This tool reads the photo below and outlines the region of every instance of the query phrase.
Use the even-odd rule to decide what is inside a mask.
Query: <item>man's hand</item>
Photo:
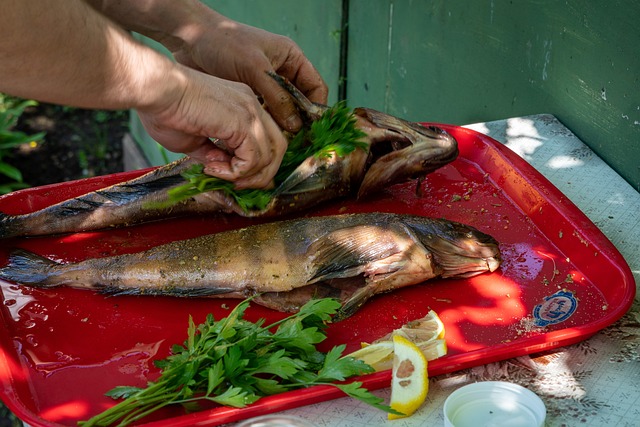
[[[182,94],[175,93],[150,108],[138,111],[143,124],[151,136],[169,150],[187,154],[205,165],[205,173],[234,182],[237,188],[259,188],[271,185],[287,146],[287,142],[279,127],[262,107],[249,87],[243,84],[223,80],[185,67],[180,67],[185,76]]]
[[[140,0],[132,1],[110,0],[85,0],[98,10],[126,28],[143,34],[161,43],[172,52],[177,61],[190,67],[224,79],[245,83],[263,98],[270,113],[282,128],[292,132],[299,130],[302,123],[290,95],[267,75],[268,71],[275,72],[287,78],[312,101],[323,104],[327,103],[328,88],[319,74],[297,44],[289,38],[236,22],[223,16],[197,0]]]
[[[260,29],[241,24],[218,15],[201,25],[201,30],[192,32],[197,35],[190,39],[173,52],[176,59],[186,65],[225,79],[246,83],[263,98],[269,111],[281,127],[292,132],[299,130],[302,124],[295,106],[288,92],[267,75],[267,71],[273,71],[287,78],[312,101],[323,104],[327,103],[328,88],[316,70],[297,45],[289,38],[264,31]]]

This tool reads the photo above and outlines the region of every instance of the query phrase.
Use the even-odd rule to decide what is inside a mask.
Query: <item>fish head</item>
[[[369,153],[368,163],[358,191],[358,198],[362,198],[387,186],[407,181],[408,179],[422,177],[451,162],[458,157],[458,144],[454,137],[441,128],[434,126],[425,126],[421,124],[407,121],[375,110],[364,108],[355,108],[354,113],[359,120],[358,127],[368,135]]]
[[[471,277],[482,273],[495,271],[500,265],[502,260],[498,242],[491,236],[482,232],[471,226],[455,222],[418,217],[408,221],[407,225],[418,239],[429,251],[437,268],[441,269],[441,278],[462,278]]]
[[[458,157],[458,144],[454,137],[441,128],[434,126],[424,126],[418,123],[410,122],[369,108],[357,108],[352,112],[356,119],[355,127],[365,134],[361,141],[367,146],[366,150],[355,150],[340,158],[334,157],[310,158],[296,169],[276,191],[276,195],[287,201],[293,194],[299,200],[302,194],[308,202],[296,204],[302,206],[334,197],[357,193],[358,199],[378,191],[382,188],[414,178],[420,178],[449,163]],[[301,116],[306,124],[318,120],[329,107],[312,102],[285,78],[271,72],[270,76],[289,93]]]
[[[441,128],[413,123],[370,109],[358,108],[353,111],[356,118],[356,127],[365,133],[364,142],[367,146],[366,150],[357,149],[342,157],[335,155],[319,157],[312,156],[303,161],[278,187],[274,193],[280,198],[274,204],[286,206],[308,206],[333,198],[357,193],[357,198],[363,198],[393,184],[405,182],[410,179],[422,177],[451,162],[457,158],[458,152],[457,141],[448,133]]]

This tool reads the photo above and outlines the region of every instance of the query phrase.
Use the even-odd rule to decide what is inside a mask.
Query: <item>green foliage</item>
[[[218,404],[240,408],[255,402],[262,397],[290,390],[317,385],[329,385],[337,387],[346,394],[388,412],[397,413],[382,403],[381,399],[362,387],[362,383],[338,384],[334,382],[375,371],[370,366],[351,357],[343,357],[344,345],[338,346],[325,353],[318,351],[315,345],[325,340],[327,323],[341,305],[333,299],[313,300],[304,305],[298,313],[266,326],[263,318],[255,323],[245,320],[243,316],[250,303],[249,299],[242,302],[225,318],[217,320],[210,314],[204,323],[197,326],[190,317],[186,341],[181,345],[174,346],[170,356],[155,363],[162,371],[160,377],[145,388],[118,387],[107,393],[110,397],[126,399],[87,421],[78,423],[84,427],[113,425],[126,426],[167,405],[180,403],[190,410],[197,410],[197,402],[210,401]]]
[[[40,140],[44,137],[44,133],[38,133],[34,135],[28,135],[23,132],[13,130],[19,118],[26,108],[30,106],[37,105],[35,101],[25,100],[20,100],[0,94],[0,173],[10,180],[8,183],[0,184],[0,194],[5,194],[18,189],[27,187],[28,185],[24,183],[21,171],[10,164],[5,160],[8,155],[10,155],[14,148],[26,143]]]
[[[66,125],[73,131],[69,138],[78,142],[78,147],[76,153],[79,166],[82,172],[82,177],[90,177],[101,173],[108,168],[110,145],[109,135],[115,125],[126,124],[128,110],[90,110],[90,117],[88,122],[67,120]],[[66,117],[72,117],[77,113],[84,113],[86,110],[73,107],[63,106],[56,106],[59,110],[63,111]]]
[[[312,123],[309,128],[304,128],[296,134],[290,142],[279,169],[274,179],[276,189],[309,156],[326,157],[335,154],[340,157],[344,157],[356,149],[367,150],[367,145],[360,140],[367,135],[355,126],[356,120],[351,111],[344,102],[339,102],[324,113],[320,119]],[[205,174],[202,165],[194,165],[182,175],[188,182],[183,185],[170,190],[167,204],[156,207],[166,207],[204,192],[215,191],[221,191],[233,198],[244,211],[261,210],[267,206],[272,197],[275,190],[255,189],[236,190],[233,183]]]

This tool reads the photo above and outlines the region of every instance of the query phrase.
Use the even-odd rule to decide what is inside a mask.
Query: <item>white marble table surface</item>
[[[477,381],[500,380],[518,383],[537,393],[543,400],[547,409],[546,426],[640,426],[640,304],[637,296],[631,310],[617,322],[585,341],[538,355],[524,356],[431,378],[427,401],[412,417],[388,422],[385,414],[353,399],[343,398],[289,410],[282,413],[304,419],[315,426],[345,427],[384,426],[443,426],[443,404],[449,394],[463,385]],[[471,129],[484,133],[505,144],[543,174],[591,219],[621,252],[632,270],[637,286],[640,282],[640,194],[552,115],[543,114],[469,125]],[[374,392],[388,401],[390,390],[384,389]]]

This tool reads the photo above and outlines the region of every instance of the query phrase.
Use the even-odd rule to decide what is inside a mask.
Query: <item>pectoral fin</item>
[[[403,251],[403,242],[404,236],[392,229],[371,225],[359,225],[336,230],[320,238],[309,247],[308,253],[314,257],[315,273],[310,280],[309,284],[331,279],[336,279],[352,277],[365,273],[370,264],[390,257]]]
[[[405,232],[406,244],[401,250],[389,256],[373,260],[364,267],[363,271],[365,278],[365,284],[344,301],[343,305],[335,317],[335,322],[344,319],[352,315],[370,298],[374,295],[407,286],[416,284],[435,277],[439,274],[434,265],[432,255],[416,238],[410,229],[403,228]]]
[[[326,167],[326,159],[318,159],[314,157],[308,158],[289,175],[276,189],[274,193],[276,196],[288,194],[304,194],[310,192],[325,191],[327,187],[326,178],[324,174],[319,174],[318,170]]]

